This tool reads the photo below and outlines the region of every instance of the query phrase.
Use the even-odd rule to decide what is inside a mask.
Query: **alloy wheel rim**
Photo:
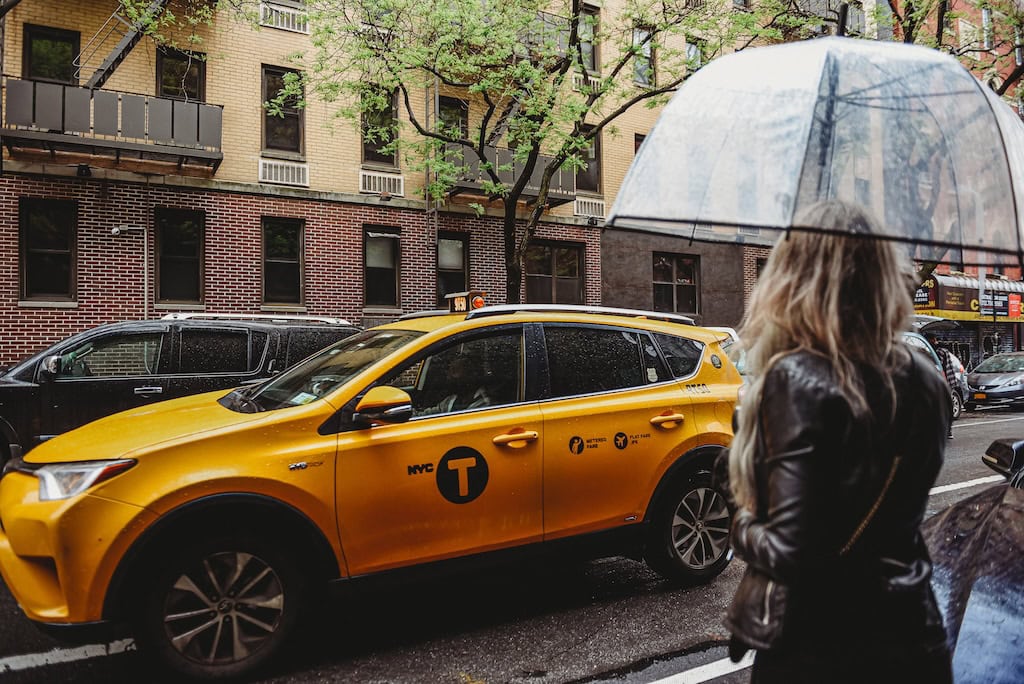
[[[202,665],[226,665],[246,659],[264,647],[278,630],[284,610],[284,590],[278,574],[263,559],[248,553],[235,551],[211,554],[189,568],[178,577],[168,591],[164,601],[163,620],[166,637],[174,649],[187,659]]]
[[[674,552],[685,565],[693,569],[702,569],[714,564],[725,554],[728,548],[729,522],[729,512],[724,498],[713,489],[704,487],[698,487],[691,490],[682,498],[673,515],[672,526],[672,544]]]

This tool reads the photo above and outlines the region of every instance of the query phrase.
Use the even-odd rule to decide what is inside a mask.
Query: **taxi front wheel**
[[[145,584],[136,616],[136,640],[141,650],[186,678],[208,680],[233,678],[250,673],[274,659],[295,629],[300,611],[305,601],[305,586],[294,558],[282,548],[256,538],[234,537],[206,541],[165,556],[155,565],[151,582]]]
[[[663,491],[649,521],[649,532],[645,550],[645,559],[650,567],[668,580],[691,583],[707,581],[721,573],[731,558],[728,545],[731,516],[726,499],[713,485],[710,472],[703,472],[677,475]]]

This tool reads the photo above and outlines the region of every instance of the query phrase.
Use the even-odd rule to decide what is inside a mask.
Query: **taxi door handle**
[[[537,440],[539,436],[538,432],[534,431],[528,431],[521,428],[517,428],[507,433],[498,435],[492,438],[492,442],[496,445],[519,449],[525,447],[528,443]]]
[[[684,421],[684,415],[679,413],[670,413],[666,412],[650,419],[650,424],[666,429],[675,428]]]
[[[162,393],[163,389],[161,386],[146,386],[134,388],[134,394],[139,395],[147,395],[158,394]]]

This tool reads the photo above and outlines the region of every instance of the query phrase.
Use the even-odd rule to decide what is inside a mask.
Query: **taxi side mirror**
[[[402,423],[407,421],[413,416],[412,401],[408,393],[398,388],[384,385],[370,388],[358,403],[351,419],[357,424],[369,427],[377,425]]]
[[[1005,477],[1010,478],[1015,473],[1024,469],[1024,440],[1010,438],[1008,439],[999,439],[992,442],[982,457],[982,461],[988,466]]]

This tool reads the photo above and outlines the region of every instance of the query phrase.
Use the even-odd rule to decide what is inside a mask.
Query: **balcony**
[[[483,186],[483,181],[490,180],[488,174],[479,170],[479,162],[473,153],[467,153],[464,147],[454,144],[447,144],[445,151],[446,157],[454,163],[458,164],[460,159],[465,159],[464,164],[467,168],[461,178],[457,180],[450,192],[452,196],[463,194],[473,196],[486,196]],[[512,185],[522,176],[522,164],[514,160],[512,151],[504,148],[488,147],[485,156],[497,169],[496,174],[502,183],[508,186]],[[568,169],[559,169],[551,178],[547,200],[551,207],[575,201],[575,171]],[[553,157],[540,154],[533,172],[523,191],[523,196],[529,204],[538,198],[540,182],[545,168]]]
[[[76,156],[80,163],[154,173],[209,176],[215,173],[221,161],[222,106],[121,92],[26,80],[7,78],[4,113],[0,137],[12,158],[30,158],[46,152],[52,159],[59,152]]]

